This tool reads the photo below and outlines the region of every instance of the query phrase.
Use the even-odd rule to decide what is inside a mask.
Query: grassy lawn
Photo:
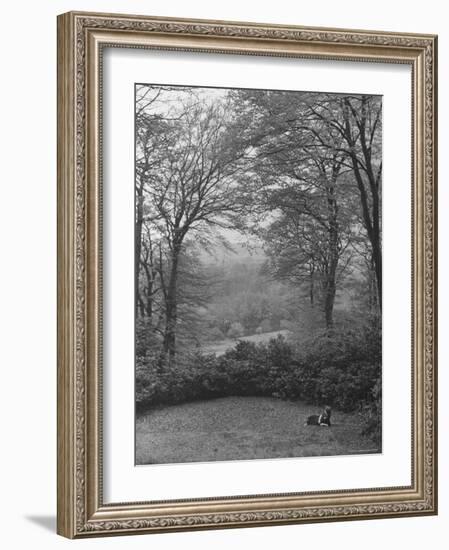
[[[264,397],[228,397],[212,400],[200,401],[158,408],[137,416],[136,427],[136,464],[174,463],[295,457],[341,455],[380,452],[374,446],[370,439],[361,436],[360,420],[356,414],[347,414],[333,411],[333,424],[331,428],[304,425],[306,416],[320,412],[317,408],[300,403]]]

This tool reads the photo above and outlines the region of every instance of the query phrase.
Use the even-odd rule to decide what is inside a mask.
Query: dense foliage
[[[365,432],[379,442],[381,434],[381,329],[379,320],[382,310],[382,98],[377,96],[288,91],[207,88],[140,84],[136,86],[135,201],[135,283],[136,402],[139,408],[226,396],[266,396],[303,401],[320,407],[327,404],[341,411],[358,411],[364,420]]]
[[[381,379],[381,349],[378,331],[364,329],[349,331],[323,331],[297,348],[282,337],[270,340],[267,344],[239,341],[234,348],[220,356],[208,355],[198,352],[187,354],[179,358],[175,365],[172,361],[162,365],[159,357],[148,353],[137,358],[136,399],[138,408],[143,409],[158,405],[228,396],[270,396],[286,399],[298,399],[321,407],[326,404],[346,412],[358,410],[365,420],[365,432],[378,441],[380,437]]]

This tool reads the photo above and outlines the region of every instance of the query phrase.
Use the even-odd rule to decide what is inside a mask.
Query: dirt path
[[[229,397],[163,407],[138,416],[136,426],[136,464],[195,462],[312,456],[368,453],[377,452],[370,440],[360,435],[360,420],[356,415],[334,412],[332,428],[304,426],[305,417],[317,413],[317,409],[300,403],[261,397]]]

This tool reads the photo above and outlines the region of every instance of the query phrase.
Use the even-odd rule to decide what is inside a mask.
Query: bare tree
[[[372,260],[376,279],[379,308],[382,309],[382,252],[381,217],[380,213],[381,205],[382,163],[381,151],[382,129],[382,105],[381,98],[376,96],[335,96],[325,93],[317,103],[309,106],[311,113],[328,126],[330,130],[335,132],[343,139],[339,149],[347,158],[347,164],[351,169],[358,190],[361,213],[361,219],[367,234],[371,247]]]
[[[164,128],[164,147],[151,167],[144,156],[142,171],[144,194],[142,207],[151,223],[154,232],[163,243],[165,252],[159,247],[159,263],[165,267],[158,272],[165,306],[165,325],[162,347],[162,354],[172,359],[176,352],[176,333],[178,317],[178,283],[180,263],[187,237],[195,233],[195,240],[204,242],[213,237],[215,229],[233,227],[236,219],[243,207],[239,197],[238,181],[242,170],[241,161],[245,148],[232,126],[232,122],[225,101],[212,102],[204,98],[198,98],[193,91],[185,101],[177,95],[176,116],[165,113],[158,113]],[[149,127],[144,122],[140,131],[144,137]]]

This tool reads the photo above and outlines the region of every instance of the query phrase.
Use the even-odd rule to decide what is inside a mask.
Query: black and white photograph
[[[135,85],[135,236],[134,248],[135,322],[135,459],[136,465],[369,454],[382,453],[382,97],[378,95],[344,94],[326,92],[217,88],[140,83]]]

